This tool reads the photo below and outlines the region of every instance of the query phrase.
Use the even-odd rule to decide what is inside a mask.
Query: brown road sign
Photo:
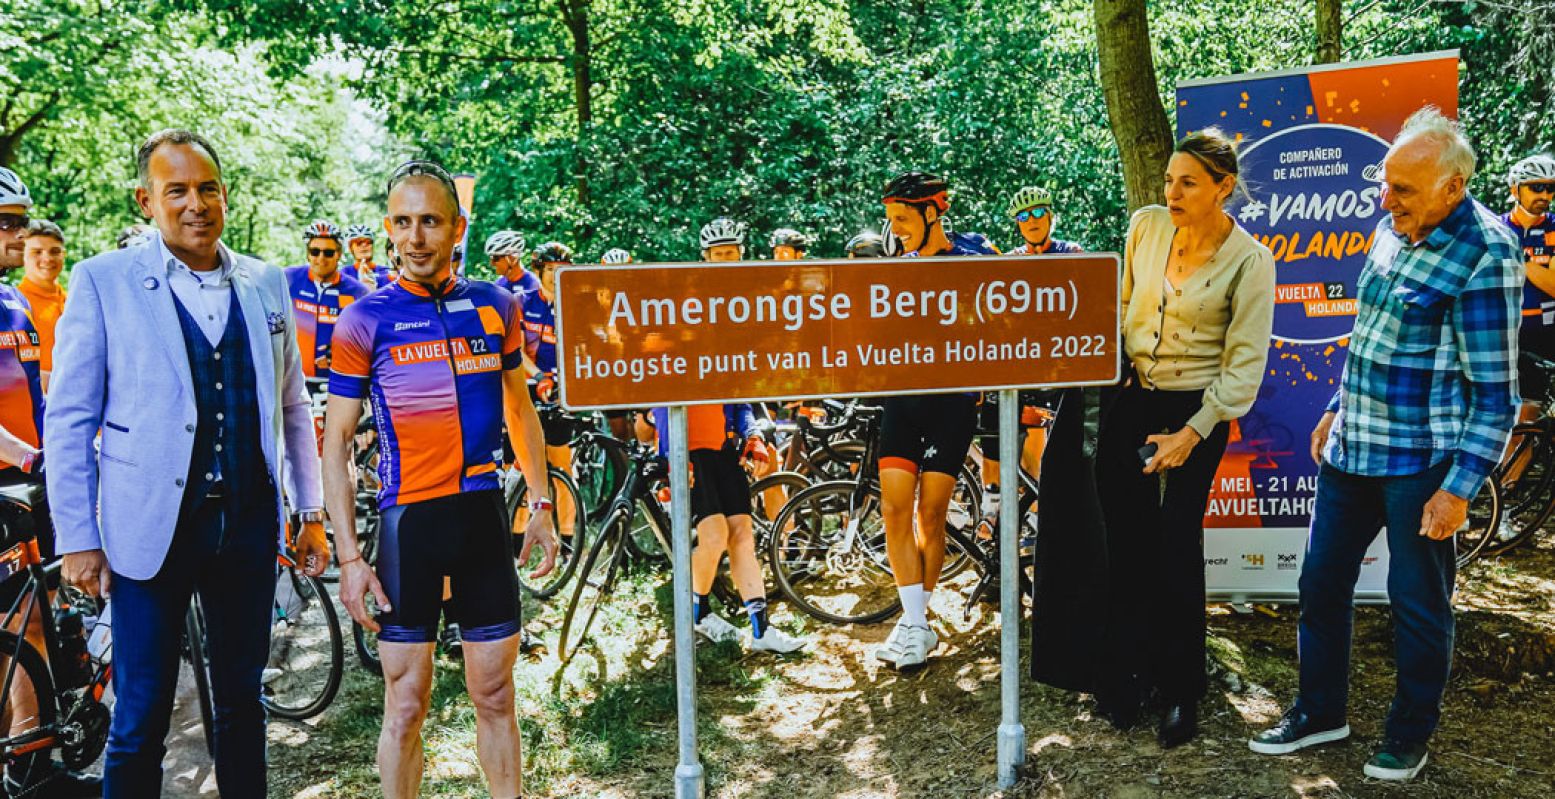
[[[830,396],[921,393],[1101,384],[1118,380],[1120,258],[1111,253],[1048,256],[824,260],[562,268],[557,277],[558,350],[563,404],[572,409],[636,407]]]

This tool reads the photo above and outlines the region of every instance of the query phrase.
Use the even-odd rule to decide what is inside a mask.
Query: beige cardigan
[[[1204,390],[1202,406],[1186,423],[1206,439],[1218,423],[1239,418],[1250,409],[1263,378],[1272,329],[1275,277],[1273,255],[1238,224],[1216,254],[1188,279],[1173,303],[1165,303],[1163,282],[1175,228],[1167,208],[1147,205],[1132,216],[1127,242],[1121,297],[1125,353],[1146,388],[1168,390]]]

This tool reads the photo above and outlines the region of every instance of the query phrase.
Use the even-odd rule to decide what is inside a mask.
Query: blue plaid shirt
[[[1358,310],[1340,388],[1327,407],[1338,414],[1322,454],[1329,464],[1347,473],[1368,476],[1417,474],[1449,458],[1452,463],[1441,489],[1470,500],[1499,461],[1517,416],[1516,342],[1523,278],[1520,254],[1505,226],[1483,206],[1467,196],[1418,246],[1396,232],[1389,216],[1382,219],[1358,282]]]

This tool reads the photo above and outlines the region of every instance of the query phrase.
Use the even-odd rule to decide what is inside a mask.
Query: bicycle
[[[43,506],[43,485],[0,486],[0,540],[15,542],[0,553],[0,580],[25,579],[24,587],[4,617],[4,626],[25,630],[36,612],[41,620],[47,660],[24,636],[0,629],[0,658],[5,664],[0,684],[0,719],[7,724],[0,742],[0,753],[11,780],[25,787],[48,769],[55,750],[67,769],[82,770],[97,760],[106,746],[111,713],[105,701],[113,678],[111,658],[91,658],[82,628],[80,612],[68,606],[56,610],[48,595],[48,585],[58,584],[59,562],[44,566],[36,536],[34,508]],[[11,702],[11,689],[20,677],[30,684],[37,701],[36,715],[19,721],[26,728],[13,732],[18,723]]]
[[[1491,534],[1484,536],[1473,556],[1497,556],[1522,546],[1533,539],[1555,509],[1555,445],[1555,397],[1546,398],[1543,413],[1533,421],[1516,425],[1512,431],[1509,450],[1487,484],[1502,493],[1503,515]],[[1555,362],[1524,351],[1520,356],[1523,362],[1544,373],[1549,378],[1555,378]]]

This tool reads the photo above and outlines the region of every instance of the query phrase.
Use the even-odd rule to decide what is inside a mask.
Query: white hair
[[[1437,162],[1443,181],[1453,176],[1461,176],[1466,183],[1475,173],[1477,159],[1473,148],[1463,133],[1459,123],[1447,117],[1435,105],[1426,105],[1411,115],[1404,123],[1390,150],[1392,152],[1417,138],[1423,139],[1439,147]]]

